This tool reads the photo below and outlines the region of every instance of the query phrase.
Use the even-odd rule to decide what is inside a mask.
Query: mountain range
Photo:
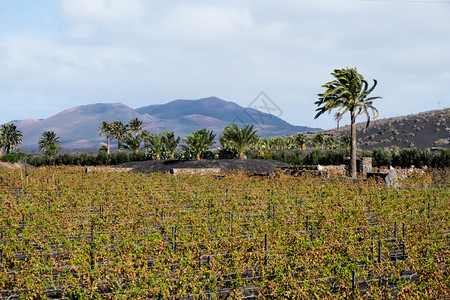
[[[220,99],[216,97],[210,97],[196,100],[176,100],[162,105],[151,105],[135,109],[121,103],[100,103],[73,107],[43,120],[29,119],[12,121],[23,134],[22,149],[37,148],[39,138],[44,131],[54,131],[60,138],[60,145],[64,148],[97,148],[105,142],[105,137],[98,134],[99,126],[104,120],[110,122],[117,120],[126,123],[132,119],[137,118],[143,122],[144,129],[151,133],[160,133],[164,131],[174,131],[177,136],[183,137],[199,129],[206,128],[218,134],[223,128],[232,123],[242,126],[246,124],[252,124],[261,137],[271,137],[294,134],[300,132],[319,130],[319,128],[292,125],[276,116],[250,107],[245,108],[233,102]]]

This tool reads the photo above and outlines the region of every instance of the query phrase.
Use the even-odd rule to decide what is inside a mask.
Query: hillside
[[[379,119],[371,122],[368,128],[364,131],[365,122],[361,122],[357,124],[358,148],[367,150],[375,148],[397,147],[406,148],[414,147],[419,149],[432,148],[450,148],[450,108],[391,118]],[[341,137],[350,134],[350,126],[348,125],[338,129],[332,129],[320,131],[326,135],[334,135],[339,142]],[[307,135],[311,138],[317,132],[308,132]],[[359,119],[365,121],[362,115]]]

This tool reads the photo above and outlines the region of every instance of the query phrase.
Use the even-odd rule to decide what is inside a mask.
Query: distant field
[[[419,298],[442,299],[450,297],[450,227],[448,174],[443,170],[433,179],[430,174],[410,179],[397,191],[374,181],[359,182],[343,179],[323,179],[282,175],[250,177],[238,172],[215,175],[184,175],[101,172],[93,171],[85,174],[84,168],[57,167],[22,170],[0,170],[0,292],[3,298],[132,299],[264,298],[367,298],[376,299],[396,297],[403,299]]]

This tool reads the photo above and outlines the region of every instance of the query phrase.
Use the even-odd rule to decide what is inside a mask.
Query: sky
[[[124,0],[0,0],[0,123],[27,118],[44,119],[71,107],[96,103],[122,103],[134,108],[155,104],[162,104],[177,99],[196,99],[213,96],[234,102],[244,107],[251,106],[262,92],[277,109],[276,114],[291,124],[329,129],[337,125],[331,113],[314,120],[317,94],[324,91],[321,85],[332,80],[331,71],[354,66],[370,84],[374,78],[379,83],[371,95],[384,97],[374,102],[379,111],[379,119],[450,107],[450,0],[397,1],[389,0],[316,0],[312,1],[272,0],[192,0],[188,1]],[[348,118],[344,118],[340,124],[348,124]],[[362,115],[357,121],[366,121]]]

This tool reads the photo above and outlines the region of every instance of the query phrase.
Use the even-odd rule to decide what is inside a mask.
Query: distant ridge
[[[219,134],[224,127],[235,121],[238,126],[252,123],[260,136],[272,137],[293,134],[300,132],[320,129],[303,126],[294,126],[276,116],[250,108],[244,108],[233,102],[214,97],[195,100],[177,100],[164,104],[147,106],[135,109],[121,103],[101,103],[72,107],[44,120],[29,119],[13,121],[23,133],[22,148],[37,148],[39,138],[43,131],[52,130],[60,137],[61,147],[66,148],[97,148],[105,143],[105,137],[97,135],[100,123],[105,120],[109,122],[116,120],[126,123],[133,118],[137,118],[143,121],[144,129],[152,133],[159,133],[165,130],[175,131],[176,135],[182,137],[196,130],[203,128],[207,128]]]
[[[369,150],[376,148],[391,148],[395,147],[404,148],[433,149],[446,148],[450,148],[450,107],[445,109],[435,110],[414,114],[390,118],[378,119],[371,121],[368,128],[364,131],[365,122],[357,123],[357,127],[358,149]],[[338,129],[330,129],[322,131],[325,135],[333,135],[339,141],[342,136],[349,135],[351,126],[347,125]],[[311,137],[316,133],[312,132],[307,135]]]

